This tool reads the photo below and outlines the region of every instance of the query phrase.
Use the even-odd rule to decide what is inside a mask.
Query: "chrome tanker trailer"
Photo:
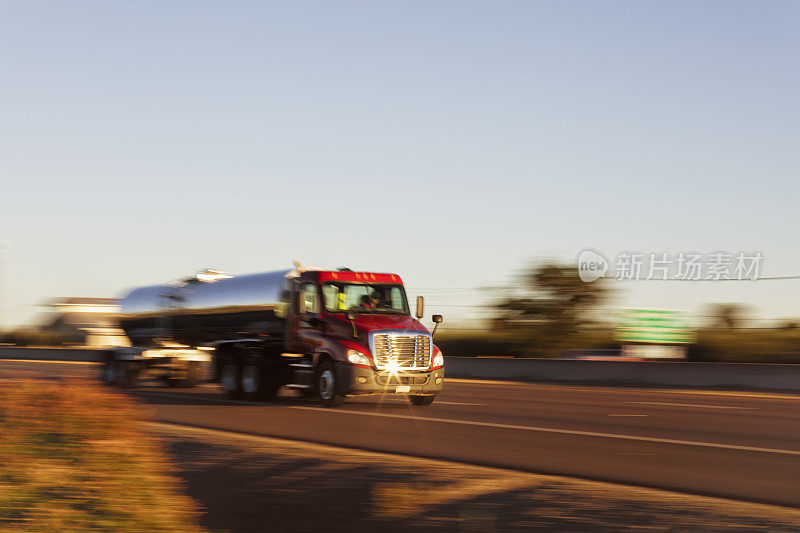
[[[405,394],[414,405],[430,405],[444,384],[443,354],[433,343],[433,334],[422,325],[423,297],[417,297],[415,316],[411,315],[402,281],[397,274],[295,268],[288,270],[231,277],[216,271],[203,271],[194,277],[169,284],[136,288],[122,299],[119,320],[133,347],[116,349],[108,353],[102,375],[106,381],[130,388],[145,374],[163,376],[175,385],[192,386],[204,379],[219,380],[230,398],[273,399],[282,386],[299,390],[305,396],[317,396],[324,405],[339,405],[346,396],[366,394]],[[433,321],[437,327],[443,317],[434,314]]]

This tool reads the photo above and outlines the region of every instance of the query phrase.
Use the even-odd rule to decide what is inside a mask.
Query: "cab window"
[[[309,283],[302,285],[300,296],[304,301],[306,313],[318,314],[320,310],[319,307],[319,300],[317,296],[317,290],[316,285]]]
[[[381,313],[408,314],[408,309],[404,292],[400,286],[395,284],[370,284],[339,282],[326,282],[322,286],[325,307],[327,311],[332,312],[354,311],[360,313]]]

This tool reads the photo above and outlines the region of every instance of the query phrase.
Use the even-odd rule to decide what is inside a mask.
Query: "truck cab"
[[[308,367],[293,366],[293,382],[289,386],[308,388],[326,405],[338,405],[345,396],[372,394],[396,394],[408,396],[413,405],[429,405],[442,389],[444,380],[443,355],[433,342],[432,334],[420,322],[423,310],[422,298],[418,299],[416,313],[412,316],[401,278],[396,274],[343,271],[304,271],[293,283],[291,312],[287,315],[287,344]],[[433,320],[438,324],[442,318],[437,315]],[[302,368],[314,370],[303,375]]]

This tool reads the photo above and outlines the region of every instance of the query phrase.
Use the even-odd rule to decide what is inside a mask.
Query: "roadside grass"
[[[547,349],[548,341],[536,337],[526,332],[511,329],[511,330],[494,330],[467,332],[450,331],[444,330],[436,334],[435,343],[443,351],[446,356],[490,356],[513,357],[551,357],[555,355]],[[613,330],[602,328],[587,328],[570,336],[569,341],[564,343],[563,352],[568,353],[578,350],[593,349],[606,349],[618,347],[618,343],[614,341]]]
[[[777,329],[707,329],[698,331],[696,344],[690,347],[690,359],[698,361],[738,362],[759,363],[800,363],[800,328]]]
[[[197,504],[181,492],[182,488],[156,437],[141,429],[142,408],[132,399],[101,388],[88,381],[30,380],[0,381],[0,531],[49,531],[72,532],[95,531],[136,532],[148,531],[185,532],[201,530],[197,524],[199,513]]]

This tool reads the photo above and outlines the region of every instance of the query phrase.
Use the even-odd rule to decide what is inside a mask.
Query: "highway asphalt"
[[[644,389],[487,382],[451,380],[431,407],[412,407],[400,398],[382,397],[351,398],[339,409],[325,409],[287,394],[274,403],[260,404],[225,399],[216,385],[208,384],[192,389],[174,389],[150,383],[130,392],[150,404],[154,418],[165,422],[402,454],[511,468],[517,470],[603,480],[796,507],[800,507],[800,395],[740,392]],[[55,377],[95,377],[98,367],[89,363],[0,361],[0,378],[11,379],[28,375]]]

